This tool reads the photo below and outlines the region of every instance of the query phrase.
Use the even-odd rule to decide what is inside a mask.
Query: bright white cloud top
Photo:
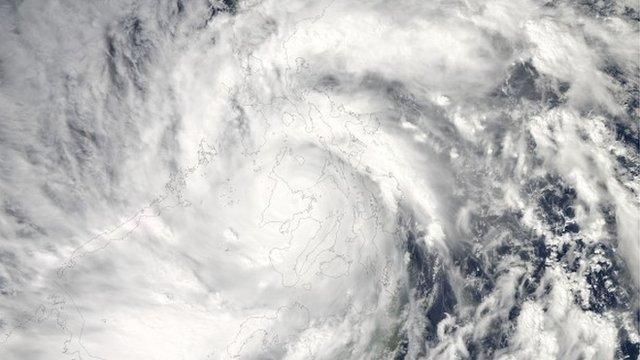
[[[634,1],[345,1],[99,1],[0,1],[0,359],[636,359],[640,348],[638,291],[640,278],[639,8]]]

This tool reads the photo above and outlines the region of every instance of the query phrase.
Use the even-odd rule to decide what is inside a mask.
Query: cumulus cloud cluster
[[[640,349],[638,288],[640,280],[640,189],[638,5],[632,1],[468,0],[464,1],[250,0],[104,1],[27,0],[0,2],[0,355],[4,359],[591,359],[636,358]]]

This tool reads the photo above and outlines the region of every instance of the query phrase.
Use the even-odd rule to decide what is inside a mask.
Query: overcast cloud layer
[[[449,0],[186,1],[0,0],[0,359],[636,359],[640,348],[638,291],[640,279],[639,11],[637,1]]]

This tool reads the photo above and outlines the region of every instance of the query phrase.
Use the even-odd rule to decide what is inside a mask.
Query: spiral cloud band
[[[493,0],[315,0],[156,0],[0,0],[0,359],[637,359],[640,347],[638,293],[640,278],[639,7],[635,1]]]

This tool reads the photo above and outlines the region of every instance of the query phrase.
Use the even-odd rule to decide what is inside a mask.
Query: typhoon
[[[637,1],[583,0],[224,0],[0,0],[0,358],[9,360],[90,359],[328,359],[585,359],[638,359],[640,349],[640,132],[640,14]]]

